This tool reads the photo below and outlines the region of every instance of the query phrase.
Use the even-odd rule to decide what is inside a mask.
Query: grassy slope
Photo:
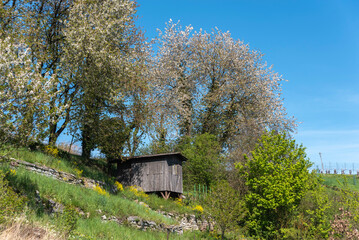
[[[323,174],[320,176],[324,179],[323,184],[327,186],[332,187],[342,188],[346,187],[351,190],[355,191],[359,191],[359,177],[358,179],[356,175],[342,175],[336,174],[338,175],[332,174]]]
[[[28,196],[28,207],[27,218],[45,225],[50,224],[61,230],[61,218],[56,215],[49,215],[37,201],[35,192],[38,191],[42,199],[51,199],[66,206],[73,206],[80,209],[91,217],[78,217],[75,233],[79,239],[166,239],[168,234],[161,232],[141,231],[125,225],[119,225],[114,222],[107,222],[101,221],[101,216],[105,214],[107,217],[114,216],[124,219],[128,216],[138,216],[144,219],[166,224],[178,224],[175,220],[167,218],[155,211],[159,209],[163,211],[181,213],[195,213],[189,207],[181,206],[172,201],[168,201],[153,195],[147,197],[139,196],[127,189],[115,195],[110,194],[105,196],[93,190],[74,185],[72,185],[38,174],[20,168],[16,170],[16,174],[7,174],[12,186]],[[82,176],[91,178],[109,183],[113,183],[113,179],[109,177],[101,170],[105,163],[100,161],[93,165],[82,162],[81,158],[75,156],[71,156],[67,158],[57,158],[50,156],[38,151],[31,152],[26,149],[21,149],[12,153],[12,157],[34,163],[38,163],[44,165],[63,171],[78,174],[78,170],[83,171]],[[171,235],[171,239],[193,239],[195,234],[198,239],[203,238],[209,240],[210,236],[204,233],[186,233],[182,236]],[[149,208],[138,204],[134,200],[142,201],[149,205]],[[4,164],[1,168],[6,172],[9,172],[9,166]]]

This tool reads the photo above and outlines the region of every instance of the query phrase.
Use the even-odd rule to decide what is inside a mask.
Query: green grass
[[[39,150],[31,151],[27,148],[20,148],[13,151],[9,156],[14,158],[20,160],[26,161],[31,163],[35,163],[56,169],[57,170],[66,172],[78,175],[77,169],[82,171],[81,176],[105,182],[108,182],[110,178],[103,172],[106,163],[102,159],[90,160],[85,160],[79,156],[75,155],[68,154],[68,157],[63,158],[51,156],[40,151]]]
[[[358,179],[356,175],[352,175],[326,174],[321,175],[321,176],[323,180],[323,184],[330,187],[335,187],[341,189],[346,187],[351,190],[355,191],[359,191],[359,177]]]
[[[78,175],[76,169],[83,171],[81,175],[82,176],[101,181],[106,182],[109,186],[107,190],[114,184],[114,178],[102,171],[106,164],[103,160],[100,159],[85,161],[79,156],[74,155],[70,155],[66,158],[54,157],[37,150],[35,151],[31,151],[26,148],[15,149],[10,156],[17,159],[46,166],[62,171]],[[182,214],[192,214],[196,213],[192,209],[192,205],[196,205],[196,202],[186,200],[182,207],[172,201],[169,201],[155,195],[151,195],[147,198],[143,198],[135,195],[130,191],[126,191],[121,194],[129,199],[142,201],[149,205],[151,209]]]
[[[158,223],[173,224],[177,223],[174,220],[167,218],[153,210],[138,204],[130,199],[124,198],[121,194],[104,196],[93,190],[82,187],[77,185],[73,185],[58,181],[54,179],[19,168],[17,171],[15,176],[9,176],[9,180],[12,186],[28,196],[30,203],[30,207],[37,209],[35,201],[35,191],[38,190],[42,199],[52,199],[64,205],[71,205],[79,208],[86,213],[89,212],[91,216],[98,217],[104,214],[107,216],[125,217],[133,215],[148,220],[154,221]],[[100,209],[102,213],[97,212]]]
[[[51,199],[66,206],[72,206],[81,209],[85,214],[85,216],[77,216],[78,220],[74,234],[75,239],[167,239],[167,233],[155,231],[149,231],[145,232],[126,225],[119,225],[114,222],[101,221],[101,216],[106,215],[107,217],[114,216],[124,220],[129,216],[137,216],[145,220],[153,221],[159,224],[174,225],[179,223],[175,220],[164,216],[156,212],[158,210],[180,214],[195,214],[196,212],[192,210],[193,206],[199,204],[192,200],[186,200],[181,205],[171,200],[166,200],[156,195],[142,196],[131,191],[128,188],[115,194],[110,194],[102,195],[92,189],[88,189],[78,185],[73,185],[36,173],[32,172],[20,167],[16,169],[16,174],[10,174],[9,169],[9,164],[5,163],[0,165],[0,169],[8,173],[7,178],[15,189],[27,197],[27,219],[31,221],[38,222],[44,225],[50,225],[61,232],[62,226],[60,214],[49,214],[44,206],[36,200],[36,191],[38,191],[40,196],[43,201]],[[10,156],[16,159],[47,166],[58,170],[78,175],[77,170],[83,170],[82,176],[106,182],[108,185],[107,192],[114,182],[114,178],[108,175],[103,171],[107,163],[103,160],[85,160],[78,156],[74,155],[68,155],[62,158],[49,155],[39,151],[31,151],[26,148],[21,148],[13,151]],[[170,234],[170,239],[215,239],[216,236],[207,232],[196,232],[185,232],[184,235]],[[149,208],[137,203],[141,201],[149,205]],[[90,217],[86,218],[88,212]]]
[[[91,213],[89,218],[77,216],[77,222],[76,227],[73,232],[73,239],[163,239],[167,239],[167,233],[156,231],[144,231],[125,225],[119,225],[114,222],[100,220],[102,215],[110,216],[125,217],[133,215],[138,216],[143,219],[154,221],[158,224],[164,223],[170,225],[178,223],[172,219],[167,218],[158,213],[136,203],[131,199],[126,198],[131,192],[122,193],[118,195],[114,195],[104,196],[93,190],[84,188],[76,185],[72,185],[38,174],[20,168],[16,170],[16,175],[8,174],[7,177],[13,187],[28,197],[28,205],[27,218],[31,221],[37,222],[43,225],[48,225],[52,226],[59,231],[62,229],[61,216],[56,214],[52,215],[47,213],[42,205],[36,202],[35,191],[39,192],[42,199],[52,199],[67,206],[71,205],[80,208],[86,213]],[[170,239],[215,239],[214,235],[207,232],[185,232],[184,235],[170,233]],[[9,172],[7,165],[0,168],[5,172]],[[101,209],[102,213],[98,213],[97,209]],[[157,197],[160,203],[163,200]]]

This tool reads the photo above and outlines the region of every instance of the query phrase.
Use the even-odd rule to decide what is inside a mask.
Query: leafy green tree
[[[185,162],[183,169],[183,173],[184,185],[191,188],[194,184],[203,184],[209,186],[216,181],[221,178],[224,172],[223,159],[221,155],[221,147],[215,136],[207,133],[190,138],[190,137],[184,138],[179,146],[180,151],[187,157],[188,161]]]
[[[238,227],[238,222],[242,220],[245,215],[246,211],[244,201],[240,199],[239,193],[232,188],[227,181],[219,181],[212,189],[209,195],[205,199],[205,207],[206,211],[215,222],[217,226],[221,232],[222,239],[224,239],[225,231],[231,229]]]
[[[66,40],[64,44],[64,53],[61,59],[63,72],[70,75],[77,84],[79,88],[73,104],[75,108],[72,125],[76,130],[81,132],[82,154],[83,158],[89,158],[91,152],[96,146],[95,136],[104,115],[123,118],[126,125],[140,124],[139,115],[137,110],[139,106],[138,102],[145,101],[141,93],[145,94],[146,84],[145,78],[147,49],[141,32],[135,25],[137,3],[127,0],[122,1],[118,0],[114,1],[110,0],[98,1],[76,0],[69,10],[69,18],[65,23],[64,36]],[[139,128],[133,128],[133,134],[138,134]]]
[[[236,165],[242,175],[248,188],[248,192],[245,198],[249,213],[247,222],[249,229],[251,235],[263,237],[267,239],[280,238],[280,229],[287,227],[288,221],[295,210],[296,210],[302,199],[313,186],[308,168],[312,165],[306,157],[305,148],[301,145],[299,146],[284,133],[272,132],[262,135],[250,156],[245,156],[247,163]]]

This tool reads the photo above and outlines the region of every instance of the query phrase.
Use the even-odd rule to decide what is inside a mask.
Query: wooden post
[[[166,200],[170,197],[170,192],[167,191],[163,192],[165,193],[161,192],[162,197]]]

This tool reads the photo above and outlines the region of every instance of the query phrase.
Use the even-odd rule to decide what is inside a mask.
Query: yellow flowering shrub
[[[137,196],[139,197],[148,198],[149,196],[145,193],[141,187],[135,186],[131,186],[130,185],[129,190]]]
[[[193,209],[193,210],[198,212],[203,213],[204,210],[202,206],[198,205],[196,205]]]
[[[83,172],[84,171],[77,168],[76,168],[74,169],[76,174],[78,178],[81,178]]]
[[[117,181],[116,180],[115,184],[117,191],[123,191],[124,189],[122,184]]]
[[[59,151],[56,147],[50,145],[46,145],[44,149],[44,151],[45,153],[54,157],[58,157]]]
[[[101,188],[102,187],[98,185],[100,184],[96,184],[96,186],[94,186],[94,190],[100,194],[105,196],[109,196],[109,192],[108,194],[105,189]]]

